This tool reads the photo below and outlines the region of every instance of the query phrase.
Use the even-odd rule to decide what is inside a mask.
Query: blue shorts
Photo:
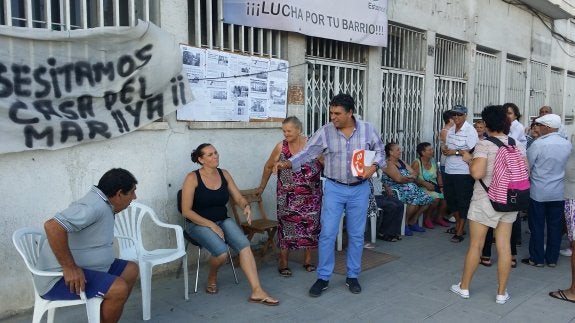
[[[103,297],[107,292],[117,277],[119,277],[123,272],[128,263],[128,261],[121,259],[115,259],[107,272],[103,272],[86,269],[83,269],[86,281],[85,288],[85,293],[87,298],[99,297]],[[47,300],[73,300],[80,299],[79,295],[71,292],[69,287],[65,283],[64,278],[61,278],[53,287],[53,288],[41,297]]]
[[[225,241],[220,238],[213,230],[205,226],[200,226],[186,220],[186,232],[204,248],[210,252],[215,257],[228,252],[227,244],[237,252],[238,252],[251,244],[242,230],[233,219],[228,218],[224,220],[215,222],[220,227],[224,233]]]

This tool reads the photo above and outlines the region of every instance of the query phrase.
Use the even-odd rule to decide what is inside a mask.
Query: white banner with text
[[[259,0],[223,0],[223,15],[225,23],[296,32],[311,36],[319,37],[366,45],[387,47],[387,0],[325,0],[321,1],[297,0],[271,1]]]
[[[181,62],[181,51],[173,36],[151,23],[141,21],[134,27],[106,27],[64,32],[39,29],[0,26],[0,113],[0,153],[16,152],[38,149],[54,150],[79,144],[113,138],[130,132],[154,121],[190,102],[192,95]]]

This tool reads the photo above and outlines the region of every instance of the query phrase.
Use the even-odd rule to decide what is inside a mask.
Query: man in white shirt
[[[475,147],[478,139],[477,134],[473,126],[466,121],[467,113],[467,108],[461,105],[456,105],[451,111],[453,121],[455,125],[448,130],[446,141],[446,146],[442,148],[442,154],[446,156],[445,169],[445,175],[443,179],[444,187],[444,193],[448,206],[449,211],[453,213],[456,219],[455,227],[448,229],[447,232],[453,234],[451,242],[458,243],[463,241],[463,230],[473,191],[473,187],[475,180],[470,176],[468,164],[462,160],[462,151],[469,151]]]

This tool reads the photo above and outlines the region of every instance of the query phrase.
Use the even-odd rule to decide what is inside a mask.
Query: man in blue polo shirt
[[[529,164],[531,185],[530,192],[530,203],[528,213],[528,223],[531,234],[529,244],[529,258],[522,259],[522,263],[536,267],[543,267],[545,262],[550,267],[555,267],[558,259],[562,233],[562,223],[564,203],[564,179],[566,163],[572,148],[571,143],[562,137],[558,131],[561,126],[561,118],[554,114],[545,114],[535,120],[533,131],[538,132],[538,137],[531,145],[527,151],[527,156]],[[544,241],[545,227],[547,232],[547,242]]]
[[[130,261],[116,259],[113,247],[114,231],[114,215],[128,207],[136,197],[135,193],[137,181],[131,173],[123,169],[118,168],[110,170],[103,175],[97,186],[92,187],[84,197],[73,203],[66,209],[58,213],[44,224],[47,239],[41,249],[38,261],[38,269],[63,272],[63,277],[34,276],[35,284],[42,298],[50,300],[68,300],[79,299],[80,291],[85,291],[87,298],[98,297],[104,298],[101,307],[101,322],[117,322],[122,314],[123,308],[139,274],[138,264]]]
[[[339,229],[339,225],[343,211],[345,210],[348,236],[347,265],[347,273],[346,284],[352,293],[357,294],[361,292],[361,287],[357,278],[361,269],[361,259],[363,250],[364,234],[370,191],[370,187],[367,181],[378,169],[385,166],[385,157],[383,141],[370,123],[358,120],[353,116],[355,105],[353,98],[345,93],[334,96],[329,104],[329,110],[331,122],[321,127],[308,141],[304,149],[288,160],[276,163],[276,169],[282,169],[291,168],[296,171],[305,162],[323,155],[325,161],[324,174],[327,179],[324,186],[323,199],[321,214],[321,230],[318,250],[319,258],[317,272],[317,280],[309,291],[309,295],[318,298],[327,287],[335,265],[335,256],[334,245]],[[351,169],[352,154],[355,149],[362,149],[375,151],[375,156],[373,164],[364,168],[365,172],[363,177],[353,177]]]

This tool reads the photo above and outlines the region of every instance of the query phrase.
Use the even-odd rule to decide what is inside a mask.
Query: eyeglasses
[[[539,122],[538,124],[537,122],[532,125],[534,126],[548,126],[540,123]]]

